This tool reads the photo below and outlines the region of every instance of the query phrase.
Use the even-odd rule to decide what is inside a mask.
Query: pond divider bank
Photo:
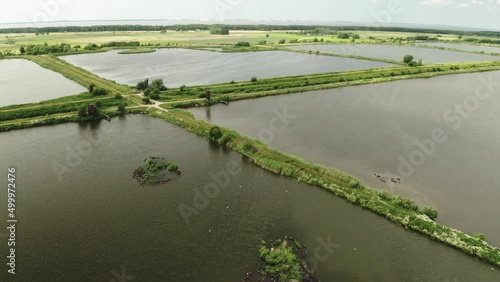
[[[127,86],[118,84],[115,82],[100,77],[81,68],[72,65],[52,55],[41,55],[39,56],[23,56],[19,58],[27,59],[47,69],[57,72],[87,88],[88,88],[90,84],[94,84],[95,88],[103,89],[112,94],[127,94],[132,93],[132,88]]]
[[[388,68],[320,74],[306,75],[258,80],[254,82],[244,82],[209,85],[171,89],[161,92],[160,99],[165,102],[161,107],[166,109],[177,108],[187,108],[201,105],[205,106],[223,102],[264,97],[277,95],[294,94],[302,92],[330,89],[342,87],[389,82],[399,80],[426,78],[431,78],[436,76],[500,70],[500,61],[488,62],[445,64],[435,64],[416,67],[392,67]],[[210,102],[198,97],[204,97],[205,89],[210,89],[212,97]]]
[[[436,222],[429,218],[412,200],[393,195],[384,191],[380,191],[366,187],[357,179],[340,171],[315,164],[270,148],[261,141],[242,136],[236,132],[228,129],[218,127],[200,120],[196,120],[191,113],[181,110],[162,111],[157,109],[149,109],[149,115],[170,122],[202,137],[225,146],[247,157],[259,166],[267,170],[296,179],[300,182],[304,182],[324,189],[333,193],[338,196],[346,199],[353,204],[358,205],[375,213],[383,216],[391,221],[408,229],[418,232],[438,241],[451,246],[463,252],[486,261],[500,268],[500,249],[490,245],[483,240],[466,234],[460,231]]]

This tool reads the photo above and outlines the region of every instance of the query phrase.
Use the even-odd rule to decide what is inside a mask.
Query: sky
[[[25,22],[37,23],[50,21],[71,20],[107,20],[140,19],[206,19],[227,20],[238,19],[261,20],[322,21],[330,21],[371,22],[381,25],[396,23],[425,24],[459,26],[489,29],[500,29],[500,0],[317,0],[163,0],[23,0],[3,2],[0,11],[0,23]]]

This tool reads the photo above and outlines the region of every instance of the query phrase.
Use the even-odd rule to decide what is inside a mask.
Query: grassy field
[[[315,38],[322,39],[326,42],[339,43],[347,43],[352,41],[349,39],[340,39],[335,36],[325,36],[303,35],[292,34],[285,31],[231,31],[229,35],[212,35],[207,31],[188,31],[184,32],[170,31],[163,33],[156,31],[117,31],[115,32],[76,32],[54,33],[39,35],[29,33],[19,34],[3,34],[0,40],[0,52],[4,52],[8,50],[14,51],[18,51],[21,45],[38,44],[42,44],[46,43],[50,45],[65,43],[73,45],[79,45],[83,47],[90,43],[102,44],[117,41],[121,42],[138,41],[142,44],[148,44],[165,46],[175,44],[188,46],[191,45],[204,45],[209,46],[232,45],[238,42],[245,41],[249,42],[253,45],[257,44],[262,41],[266,41],[269,44],[277,44],[281,40],[288,42],[293,39],[300,40],[307,40],[311,41]],[[404,38],[417,35],[417,33],[401,32],[361,31],[349,31],[360,35],[361,37],[357,42],[373,43],[379,40],[387,40],[390,38]],[[458,36],[443,34],[440,40],[458,40]],[[16,42],[13,44],[7,44],[7,37],[11,38]],[[425,34],[432,36],[438,36],[438,34]],[[377,40],[369,39],[370,36]]]

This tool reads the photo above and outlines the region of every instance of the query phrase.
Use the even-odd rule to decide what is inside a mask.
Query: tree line
[[[258,25],[242,24],[238,25],[202,24],[188,24],[184,25],[106,25],[84,26],[40,27],[42,28],[30,27],[6,28],[0,29],[0,33],[39,33],[64,32],[89,32],[112,31],[161,31],[172,30],[179,31],[202,30],[256,30],[269,31],[274,30],[278,31],[295,30],[301,30],[315,34],[330,34],[334,32],[354,30],[375,31],[404,32],[427,33],[453,34],[467,36],[477,36],[500,37],[500,32],[496,31],[469,31],[422,28],[392,27],[368,26],[350,26],[298,25]]]

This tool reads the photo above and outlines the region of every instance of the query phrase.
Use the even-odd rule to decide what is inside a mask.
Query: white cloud
[[[459,8],[465,8],[470,6],[470,4],[468,3],[461,3],[456,6]]]
[[[419,3],[424,5],[439,6],[443,6],[451,4],[454,1],[448,0],[423,0]]]

